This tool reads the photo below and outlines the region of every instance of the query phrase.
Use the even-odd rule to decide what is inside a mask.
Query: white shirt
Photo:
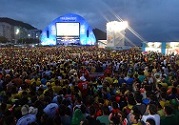
[[[142,121],[146,122],[147,119],[151,118],[155,120],[156,125],[160,125],[160,116],[158,114],[152,115],[148,114],[150,115],[143,115],[142,117]]]

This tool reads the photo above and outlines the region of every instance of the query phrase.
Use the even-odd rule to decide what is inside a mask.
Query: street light
[[[31,34],[28,34],[28,38],[32,37],[31,36]]]
[[[17,27],[15,34],[18,35],[20,33],[20,29],[18,28]]]
[[[39,42],[40,42],[38,34],[36,34],[37,43],[39,46]]]
[[[16,41],[15,39],[15,43],[16,45],[18,38],[19,40],[20,35],[19,37],[20,31],[20,29],[18,27],[15,32],[15,35],[18,37]]]

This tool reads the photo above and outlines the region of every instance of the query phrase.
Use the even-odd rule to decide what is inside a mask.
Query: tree
[[[0,43],[5,43],[9,42],[7,38],[3,36],[0,36]]]
[[[40,41],[38,39],[28,38],[22,38],[24,39],[19,39],[18,42],[20,44],[36,44]]]

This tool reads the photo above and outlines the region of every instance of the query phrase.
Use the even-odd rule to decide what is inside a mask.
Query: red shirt
[[[88,86],[88,82],[86,81],[82,81],[78,83],[78,87],[82,94],[82,96],[86,96],[87,94]]]
[[[107,68],[104,72],[104,76],[106,77],[111,75],[112,73],[112,72],[111,68]]]

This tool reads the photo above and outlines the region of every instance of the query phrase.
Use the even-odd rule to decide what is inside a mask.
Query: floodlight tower
[[[112,22],[107,23],[106,28],[107,26],[107,47],[115,49],[115,48],[119,48],[120,46],[120,48],[124,46],[125,34],[126,33],[125,30],[128,26],[128,22],[126,21],[120,22],[116,21],[112,21]]]

